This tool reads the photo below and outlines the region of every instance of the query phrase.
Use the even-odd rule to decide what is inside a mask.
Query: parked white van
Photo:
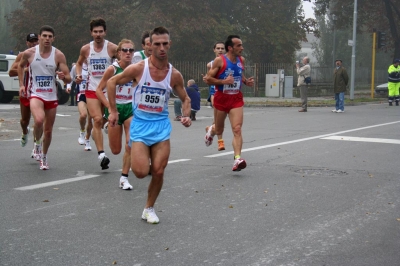
[[[8,72],[15,61],[17,56],[14,55],[0,54],[0,103],[8,103],[12,101],[14,97],[19,95],[19,82],[18,77],[10,77]],[[69,98],[69,94],[66,93],[64,89],[64,81],[57,79],[57,93],[60,106],[61,105],[66,103]]]

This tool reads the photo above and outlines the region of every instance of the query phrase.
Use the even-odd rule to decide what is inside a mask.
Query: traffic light
[[[377,44],[378,48],[381,48],[386,45],[386,33],[384,32],[378,31],[378,35]]]

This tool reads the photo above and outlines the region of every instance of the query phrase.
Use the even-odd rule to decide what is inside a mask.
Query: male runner
[[[101,18],[91,20],[90,25],[91,34],[94,40],[82,47],[80,51],[80,55],[76,64],[76,83],[79,84],[83,81],[82,74],[82,66],[86,59],[88,66],[87,89],[85,93],[86,97],[88,110],[94,121],[93,136],[98,153],[98,157],[102,170],[107,169],[110,162],[109,158],[105,155],[103,143],[103,135],[101,130],[103,125],[103,115],[104,107],[98,99],[96,95],[96,89],[101,79],[109,65],[112,63],[112,58],[114,58],[117,45],[104,39],[106,35],[106,22]]]
[[[77,106],[78,106],[79,116],[80,131],[78,141],[79,145],[85,145],[84,151],[91,151],[90,137],[93,126],[92,119],[87,109],[86,96],[85,94],[86,90],[86,84],[88,73],[88,67],[85,61],[82,66],[82,71],[81,73],[82,77],[82,81],[79,85],[75,83],[75,87],[76,93],[75,91]],[[76,80],[76,63],[71,70],[71,76],[72,80]],[[66,91],[69,92],[72,90],[72,82],[68,84],[67,83],[67,87]],[[87,124],[86,122],[87,119]]]
[[[41,28],[39,34],[39,44],[24,51],[20,62],[18,66],[18,73],[20,89],[20,96],[22,96],[26,90],[23,80],[25,66],[29,63],[29,68],[30,78],[29,89],[31,93],[30,100],[30,107],[34,120],[34,130],[35,148],[34,155],[36,160],[40,160],[40,170],[49,170],[47,154],[52,138],[52,132],[58,106],[56,80],[56,75],[66,83],[70,82],[71,78],[64,54],[59,50],[52,46],[54,39],[54,29],[46,25]],[[40,140],[43,134],[43,142]]]
[[[109,124],[111,127],[115,126],[118,120],[118,111],[116,105],[116,97],[115,88],[117,84],[121,85],[133,80],[134,86],[133,105],[134,115],[130,129],[131,157],[131,169],[138,178],[145,178],[149,172],[150,166],[149,160],[151,157],[151,168],[152,178],[148,188],[148,195],[146,204],[141,218],[152,224],[159,223],[159,219],[156,214],[154,209],[154,205],[163,185],[164,172],[167,165],[170,152],[170,133],[172,129],[168,113],[168,102],[172,89],[182,101],[183,115],[180,122],[186,127],[191,126],[190,113],[190,99],[185,91],[183,78],[180,72],[174,68],[168,61],[168,53],[171,43],[169,32],[165,27],[157,27],[150,34],[150,38],[152,53],[150,57],[138,63],[130,65],[120,74],[113,77],[107,82],[108,96],[110,107]]]
[[[215,136],[215,122],[213,121],[213,125],[205,127],[206,133],[206,134],[204,138],[206,146],[210,146],[211,145],[213,141],[213,137]],[[224,54],[225,54],[225,46],[223,42],[215,42],[213,50],[215,54],[215,57],[218,57]],[[218,151],[220,151],[225,150],[224,139],[223,141],[222,134],[218,135],[217,134],[218,142]],[[215,85],[210,85],[210,92],[209,99],[213,107],[214,105]],[[214,60],[213,60],[207,64],[207,70],[208,72],[211,68],[214,61]],[[214,107],[214,119],[215,119],[216,110]]]
[[[135,52],[133,55],[132,59],[132,63],[136,63],[141,61],[147,58],[151,55],[150,32],[149,34],[149,31],[144,31],[141,38],[141,42],[143,50]]]
[[[217,135],[223,133],[225,119],[228,114],[234,138],[232,143],[234,151],[234,162],[232,170],[235,171],[239,171],[245,168],[246,164],[245,160],[241,158],[241,151],[243,142],[241,129],[243,122],[243,105],[244,107],[243,95],[241,91],[242,81],[245,85],[254,86],[254,78],[252,77],[247,79],[244,75],[245,58],[241,56],[243,49],[241,38],[237,35],[229,35],[225,43],[226,54],[215,59],[209,72],[206,77],[207,84],[212,85],[216,85],[216,90],[214,98],[214,108],[216,109],[215,120],[215,132]]]
[[[125,84],[116,86],[118,87],[113,90],[116,91],[116,104],[119,116],[118,124],[113,127],[108,127],[108,133],[109,145],[112,153],[116,155],[120,153],[122,148],[122,134],[125,133],[125,152],[123,156],[123,160],[122,171],[119,183],[119,188],[126,190],[132,189],[132,187],[128,180],[128,176],[131,162],[131,149],[129,146],[129,141],[130,137],[129,130],[133,114],[132,103],[133,94],[132,81],[130,81]],[[118,60],[108,67],[101,80],[96,92],[98,98],[106,108],[105,111],[105,117],[108,119],[110,105],[103,92],[105,90],[107,82],[111,77],[117,74],[122,73],[125,68],[131,64],[133,52],[134,52],[134,45],[132,41],[127,39],[122,39],[117,48],[117,56]]]
[[[20,101],[20,110],[21,116],[20,123],[22,131],[22,134],[20,142],[21,146],[25,147],[28,142],[29,126],[31,114],[29,102],[30,92],[27,90],[29,82],[29,63],[24,69],[23,73],[24,77],[23,78],[23,82],[25,86],[25,91],[23,91],[21,96],[19,97]],[[19,53],[9,71],[9,76],[12,77],[18,76],[18,66],[21,60],[23,53]],[[31,33],[27,35],[27,39],[26,44],[28,48],[35,47],[38,43],[38,37],[36,33]]]

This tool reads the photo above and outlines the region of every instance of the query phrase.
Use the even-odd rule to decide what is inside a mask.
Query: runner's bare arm
[[[135,80],[133,75],[137,72],[135,67],[133,66],[135,65],[131,65],[126,68],[125,68],[123,72],[109,78],[107,82],[106,81],[107,92],[109,104],[109,109],[110,113],[113,112],[117,112],[116,103],[116,89],[117,85],[122,85],[127,83],[133,80]]]
[[[243,57],[241,57],[243,64],[242,80],[243,84],[247,85],[245,86],[250,86],[250,87],[254,86],[254,77],[252,77],[246,78],[244,74],[245,73],[244,69],[245,65],[245,58]]]
[[[61,51],[57,50],[56,51],[56,62],[58,63],[58,67],[60,71],[57,71],[56,73],[61,80],[66,84],[70,82],[71,82],[71,78],[69,69],[67,65],[65,56]]]
[[[108,80],[114,75],[115,69],[112,65],[108,67],[104,73],[104,74],[96,89],[96,94],[97,98],[101,101],[104,106],[109,109],[109,102],[106,98],[104,94],[104,91],[106,91],[106,85]],[[108,94],[109,96],[110,92],[107,88],[107,96]],[[115,87],[114,89],[114,95],[115,93]]]
[[[205,80],[208,85],[219,85],[232,84],[234,83],[234,79],[232,75],[230,75],[225,79],[222,80],[222,79],[215,78],[218,72],[223,66],[223,62],[221,57],[217,57],[214,61],[211,68],[207,74]]]
[[[107,49],[108,53],[111,58],[116,58],[117,49],[117,45],[111,42],[108,42]]]
[[[191,112],[191,100],[187,94],[187,93],[184,87],[184,81],[182,76],[180,72],[174,68],[172,73],[171,82],[171,86],[174,90],[175,93],[179,98],[182,102],[182,111],[183,117],[181,118],[181,122],[185,127],[189,127],[191,124],[190,114]]]
[[[18,65],[22,57],[22,53],[19,53],[14,62],[9,71],[9,77],[13,77],[18,76]]]
[[[76,63],[76,83],[79,84],[82,82],[82,66],[86,59],[87,59],[90,47],[88,43],[81,48],[79,57]]]

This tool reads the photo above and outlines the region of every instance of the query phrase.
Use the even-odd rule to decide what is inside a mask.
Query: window
[[[10,61],[6,60],[0,60],[0,71],[5,72],[9,71],[8,70],[8,62]]]

